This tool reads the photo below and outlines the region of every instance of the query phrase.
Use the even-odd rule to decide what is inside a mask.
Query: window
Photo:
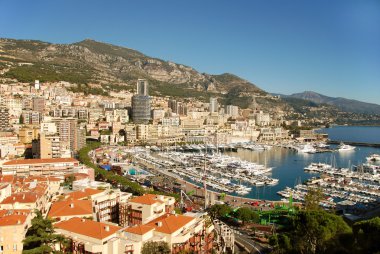
[[[15,242],[13,245],[13,251],[17,251],[17,244]]]

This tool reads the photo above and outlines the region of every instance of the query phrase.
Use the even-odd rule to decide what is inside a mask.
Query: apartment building
[[[5,254],[21,254],[23,249],[23,242],[22,242],[25,237],[28,228],[31,224],[32,214],[31,210],[27,209],[14,209],[10,210],[0,210],[0,253]]]
[[[54,158],[61,158],[60,139],[59,135],[55,134],[49,134],[41,133],[38,140],[33,140],[32,145],[32,150],[33,158],[47,159]]]
[[[118,236],[119,232],[122,228],[117,226],[101,222],[98,222],[81,218],[71,218],[71,219],[54,224],[55,230],[56,233],[61,234],[68,238],[72,240],[72,246],[71,251],[74,253],[82,254],[98,253],[107,254],[111,254],[124,253],[120,247],[120,240]]]
[[[4,175],[29,176],[65,176],[63,175],[74,173],[74,168],[79,166],[79,162],[75,159],[71,158],[54,158],[50,159],[29,159],[11,160],[4,163],[0,166],[1,172]]]
[[[9,109],[7,107],[0,105],[0,131],[5,130],[6,130],[10,127],[9,122]]]
[[[24,144],[28,144],[32,143],[32,140],[38,139],[38,136],[40,132],[40,130],[37,125],[23,125],[19,130],[19,138],[20,142]]]
[[[175,199],[172,197],[162,195],[146,194],[145,195],[132,198],[126,202],[120,202],[120,215],[119,224],[123,226],[130,225],[140,225],[145,224],[161,216],[174,210]]]
[[[48,213],[48,217],[57,221],[61,221],[68,220],[75,217],[92,219],[94,215],[93,212],[92,201],[90,200],[72,200],[67,200],[59,201],[52,203],[52,204],[50,209]]]

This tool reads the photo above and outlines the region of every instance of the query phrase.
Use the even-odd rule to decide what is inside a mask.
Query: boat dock
[[[331,144],[338,144],[338,145],[343,142],[345,144],[355,146],[362,146],[371,147],[380,148],[380,143],[373,143],[359,142],[343,141],[339,141],[331,140],[326,143]]]

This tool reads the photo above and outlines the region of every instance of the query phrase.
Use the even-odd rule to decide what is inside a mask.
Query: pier
[[[343,142],[345,144],[355,146],[360,146],[371,147],[380,148],[380,143],[372,143],[360,142],[344,141],[339,141],[331,140],[326,143],[331,144],[338,144],[338,145]]]

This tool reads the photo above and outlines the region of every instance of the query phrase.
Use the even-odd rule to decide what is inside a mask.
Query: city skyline
[[[269,92],[288,94],[311,90],[328,96],[355,99],[379,104],[378,96],[374,92],[380,82],[380,33],[377,28],[380,21],[380,4],[375,1],[358,2],[354,1],[343,1],[308,3],[297,1],[287,4],[276,1],[261,3],[257,1],[234,3],[219,1],[181,3],[169,1],[165,4],[145,1],[139,3],[115,1],[111,4],[94,1],[89,4],[70,1],[58,1],[52,2],[42,1],[30,3],[21,1],[3,1],[0,6],[3,11],[0,20],[1,31],[0,37],[20,39],[34,39],[56,43],[72,43],[88,38],[135,49],[150,56],[172,61],[190,66],[201,72],[206,72],[211,74],[232,73],[246,79]],[[57,10],[67,15],[58,17]]]

